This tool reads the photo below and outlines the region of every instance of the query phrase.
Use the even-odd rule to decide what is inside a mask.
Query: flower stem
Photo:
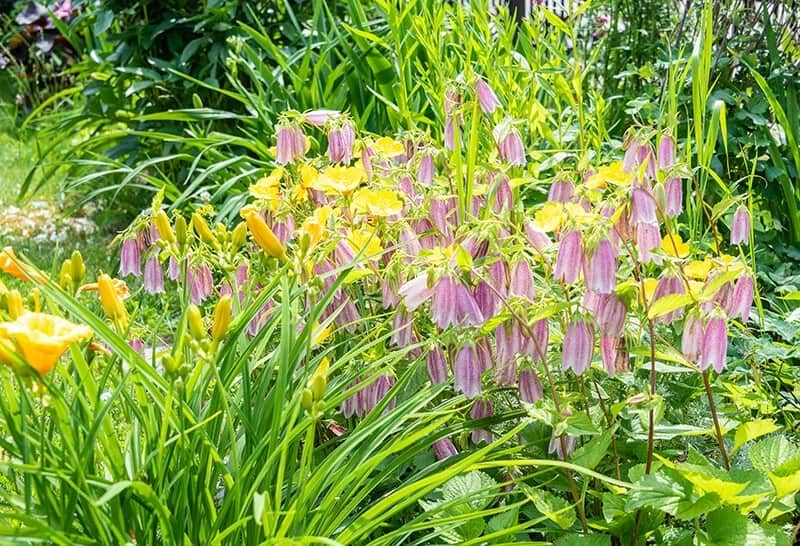
[[[726,470],[730,470],[730,461],[725,446],[718,417],[716,406],[713,397],[710,384],[708,371],[704,371],[702,375],[706,392],[710,407],[717,439],[721,454]]]
[[[656,392],[656,380],[655,357],[655,341],[654,320],[648,320],[650,352],[650,392],[651,404]],[[654,447],[654,425],[655,409],[651,407],[648,416],[649,423],[648,432],[648,441],[646,465],[646,473],[649,474],[651,472]]]

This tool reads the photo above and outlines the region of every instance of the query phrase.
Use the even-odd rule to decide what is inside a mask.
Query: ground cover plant
[[[604,57],[603,33],[615,32],[584,5],[562,18],[542,8],[519,27],[507,15],[491,16],[485,6],[435,6],[430,2],[360,4],[352,0],[340,11],[312,2],[300,49],[257,24],[244,23],[235,31],[226,53],[224,86],[174,71],[141,96],[187,81],[210,92],[182,108],[158,112],[158,99],[134,113],[78,120],[83,104],[72,89],[35,111],[30,123],[54,122],[39,138],[64,132],[79,175],[59,188],[89,190],[89,202],[134,190],[123,211],[100,205],[100,231],[115,229],[114,242],[40,248],[19,234],[38,204],[6,207],[0,249],[0,449],[0,534],[8,543],[105,544],[793,544],[796,538],[800,459],[797,448],[796,347],[800,335],[795,247],[759,188],[758,165],[734,180],[716,165],[732,141],[727,104],[715,94],[716,12],[709,3],[689,22],[692,50],[675,56],[662,77],[663,98],[627,97],[631,118],[618,117],[620,100],[603,92],[647,92],[634,82],[603,83],[620,57]],[[779,124],[790,129],[791,97],[775,95],[756,69],[750,73]],[[147,146],[146,157],[106,152],[131,136]],[[79,6],[79,26],[116,6]],[[50,169],[35,168],[30,178],[13,181],[26,195]],[[791,169],[784,164],[782,195],[796,198]],[[109,247],[114,264],[93,257],[97,245]],[[612,18],[626,21],[633,6],[619,4]],[[53,105],[74,99],[61,122]],[[375,85],[353,87],[351,69]],[[658,11],[648,3],[635,16]],[[651,43],[636,53],[649,59]]]

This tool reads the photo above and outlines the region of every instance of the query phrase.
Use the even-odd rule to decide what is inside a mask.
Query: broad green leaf
[[[648,318],[652,320],[666,314],[676,310],[689,304],[692,302],[692,297],[688,294],[671,294],[658,299],[650,307],[648,311]]]
[[[776,471],[782,466],[794,460],[800,459],[797,446],[781,435],[760,440],[750,447],[748,453],[748,457],[756,470],[765,471]]]
[[[780,476],[772,472],[768,472],[769,478],[775,489],[776,495],[779,499],[791,494],[793,495],[800,491],[800,471],[798,471],[785,476]]]
[[[553,546],[611,546],[611,536],[606,535],[594,534],[587,535],[574,533],[569,533],[562,536],[553,542]]]
[[[757,420],[744,423],[737,428],[734,439],[734,444],[731,453],[735,452],[746,443],[760,437],[772,433],[780,428],[771,420]]]
[[[789,546],[789,541],[787,535],[776,528],[771,526],[761,526],[746,516],[741,514],[737,511],[729,508],[722,508],[707,515],[707,531],[704,538],[703,543],[712,546],[731,546],[754,545]]]
[[[617,428],[617,424],[613,427],[606,430],[600,435],[596,437],[575,451],[570,458],[570,462],[579,466],[591,469],[596,467],[609,451],[613,435]]]
[[[470,503],[471,507],[476,511],[484,509],[492,500],[476,494],[485,491],[496,485],[496,481],[484,472],[478,471],[470,471],[472,472],[457,476],[449,480],[442,488],[443,500],[448,501],[472,497],[474,499]]]

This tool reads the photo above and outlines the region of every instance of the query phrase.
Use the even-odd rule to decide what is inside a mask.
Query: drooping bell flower
[[[437,460],[440,461],[458,454],[457,449],[451,440],[446,438],[435,441],[432,447]]]
[[[644,188],[637,187],[632,190],[631,197],[631,215],[630,222],[634,227],[642,224],[657,224],[656,206],[656,202],[652,194]]]
[[[433,199],[430,203],[430,218],[433,223],[448,241],[452,240],[451,222],[451,218],[455,211],[452,200],[448,199]]]
[[[575,186],[571,181],[565,180],[556,180],[551,184],[548,195],[548,201],[567,203],[571,201],[575,192]]]
[[[355,131],[351,122],[345,121],[340,126],[331,128],[328,133],[328,155],[331,163],[349,163],[352,158],[355,141]]]
[[[304,156],[306,151],[306,142],[304,133],[300,127],[284,124],[279,126],[277,130],[276,151],[276,162],[281,165],[285,165],[291,163],[296,159]]]
[[[461,348],[456,356],[454,367],[454,388],[456,392],[461,392],[468,398],[473,399],[481,393],[481,380],[482,366],[478,359],[477,352],[474,345],[468,344]]]
[[[585,263],[584,274],[586,285],[588,289],[601,294],[609,294],[613,292],[616,286],[616,271],[617,267],[616,258],[616,253],[611,243],[606,239],[602,239],[598,244],[591,256]]]
[[[727,335],[727,323],[724,317],[714,314],[708,321],[703,334],[701,346],[701,353],[699,366],[702,371],[707,370],[711,365],[718,374],[726,367],[727,347],[728,338]]]
[[[617,355],[616,348],[617,338],[609,337],[601,337],[600,342],[600,353],[603,366],[609,376],[613,377],[616,371],[615,362],[616,364]]]
[[[715,308],[714,303],[718,306],[730,316],[733,310],[731,305],[734,288],[734,282],[727,282],[721,286],[713,296],[712,302],[707,302],[703,305],[706,312],[710,312]],[[710,283],[712,279],[711,278],[707,281]]]
[[[493,416],[493,408],[490,401],[487,399],[478,399],[473,402],[473,405],[470,411],[470,417],[475,420],[487,418]],[[493,435],[489,430],[483,429],[473,429],[471,436],[473,443],[478,444],[482,442],[491,443],[493,439]]]
[[[164,287],[163,270],[157,256],[152,256],[147,261],[145,265],[143,283],[145,291],[150,294],[159,294],[165,292]]]
[[[540,363],[544,362],[547,353],[549,338],[549,324],[547,319],[540,319],[533,324],[532,331],[532,337],[523,336],[522,345],[522,352],[530,356],[534,363]]]
[[[274,309],[274,304],[272,300],[267,300],[257,312],[252,317],[246,329],[246,333],[252,337],[258,334],[267,322]]]
[[[595,317],[601,336],[614,338],[619,337],[622,333],[626,316],[626,310],[624,304],[616,294],[605,294],[599,296],[594,309]]]
[[[567,460],[574,451],[576,446],[576,437],[568,435],[564,435],[563,437],[553,435],[548,447],[548,454],[556,454],[559,459],[563,460]],[[565,408],[562,412],[564,416],[568,417],[571,416],[571,412]]]
[[[492,131],[496,142],[500,158],[511,166],[525,166],[527,162],[524,146],[521,135],[516,127],[507,124],[501,123]]]
[[[664,184],[665,196],[665,211],[666,215],[672,218],[679,216],[683,210],[683,200],[682,181],[678,178],[668,178]]]
[[[495,187],[494,198],[494,210],[499,214],[506,210],[511,210],[514,208],[513,191],[507,177],[501,175]]]
[[[376,407],[386,396],[393,387],[395,383],[395,377],[389,374],[381,374],[372,385],[370,405],[366,412],[367,413]],[[394,409],[396,402],[393,397],[386,407],[386,412]]]
[[[211,271],[208,265],[202,264],[198,266],[190,267],[187,274],[187,281],[189,285],[189,298],[190,302],[196,305],[200,304],[212,294],[213,288],[213,280]]]
[[[681,344],[681,351],[688,362],[693,363],[699,363],[704,332],[704,327],[702,318],[700,314],[696,312],[690,312],[685,319],[682,333]]]
[[[754,281],[752,277],[748,275],[743,275],[737,280],[732,293],[728,312],[728,316],[732,318],[739,317],[744,323],[748,320],[753,302],[754,296]]]
[[[651,252],[653,250],[661,247],[662,241],[659,225],[651,224],[640,224],[636,230],[636,245],[639,256],[639,260],[643,263],[647,263],[652,262],[660,265],[663,261],[662,257]]]
[[[594,349],[594,328],[591,323],[581,318],[577,318],[570,323],[565,334],[563,342],[562,361],[562,369],[565,371],[570,369],[577,375],[582,375],[590,366]]]
[[[504,323],[497,326],[495,330],[495,341],[497,364],[498,369],[505,367],[516,360],[516,355],[520,351],[521,335],[515,335],[513,324]]]
[[[305,112],[304,117],[305,121],[310,124],[317,127],[322,127],[329,121],[338,119],[341,115],[341,112],[336,110],[321,109]]]
[[[168,270],[167,275],[170,280],[175,281],[179,280],[180,274],[180,269],[179,262],[174,257],[170,256],[168,263]]]
[[[668,274],[661,277],[658,282],[652,297],[652,302],[655,302],[664,297],[671,295],[686,294],[684,283],[678,277]],[[670,324],[680,318],[683,314],[684,310],[683,305],[670,312],[660,316],[655,321]]]
[[[491,114],[501,105],[496,95],[486,81],[479,77],[475,80],[474,85],[479,103],[483,111],[487,114]]]
[[[533,274],[526,259],[520,259],[512,266],[508,292],[508,296],[516,296],[521,298],[525,298],[529,300],[534,300],[535,296],[535,289],[533,279]]]
[[[581,238],[581,234],[578,230],[573,230],[564,235],[560,241],[556,261],[554,272],[554,277],[556,281],[562,281],[570,284],[575,282],[579,278],[584,262],[584,251]]]
[[[455,151],[455,129],[453,117],[447,114],[445,121],[444,131],[443,135],[445,148],[451,151]]]
[[[381,300],[382,306],[386,309],[394,308],[397,307],[401,300],[398,290],[396,289],[396,285],[394,279],[385,276],[381,284]]]
[[[663,134],[658,142],[657,165],[659,169],[666,172],[675,164],[676,147],[675,142],[672,136],[668,134]]]
[[[410,263],[414,258],[418,256],[422,248],[420,241],[416,234],[409,229],[404,229],[400,232],[399,239],[400,246],[406,255],[405,263]]]
[[[493,375],[493,379],[498,386],[509,386],[514,384],[517,379],[517,360],[512,358],[504,363],[502,363],[498,360],[497,364],[495,367]]]
[[[750,214],[747,208],[742,205],[740,205],[734,214],[733,221],[731,226],[730,243],[732,245],[736,245],[741,244],[748,245],[750,240],[750,231],[751,229]]]
[[[481,372],[486,371],[493,368],[495,363],[491,345],[488,337],[485,337],[476,342],[475,346],[477,358],[480,365]]]
[[[433,289],[429,288],[427,284],[428,280],[428,274],[424,273],[407,282],[401,286],[398,292],[399,296],[403,298],[406,308],[410,311],[414,310],[429,299],[433,294]]]
[[[494,290],[487,281],[480,281],[474,291],[474,299],[482,315],[486,318],[490,318],[496,315],[499,310],[502,303]]]
[[[134,275],[136,277],[142,276],[141,261],[141,250],[138,237],[131,237],[123,241],[121,249],[120,264],[120,276]]]
[[[272,231],[281,243],[281,244],[286,245],[291,238],[295,235],[296,225],[292,214],[288,214],[272,223]]]
[[[484,318],[469,290],[454,278],[446,274],[439,281],[434,289],[432,307],[432,319],[442,330],[452,325],[477,325],[483,322]]]
[[[429,154],[421,154],[421,157],[417,173],[417,180],[421,185],[428,186],[432,183],[435,172],[435,167],[432,156]]]
[[[392,332],[389,342],[400,348],[403,348],[419,342],[413,328],[413,322],[410,316],[403,308],[397,310],[393,319],[392,328]]]
[[[519,395],[521,401],[528,403],[534,403],[543,398],[543,390],[541,382],[537,373],[535,370],[524,370],[520,372],[518,381]]]
[[[432,384],[435,385],[447,381],[448,377],[448,366],[444,352],[438,345],[429,350],[426,356],[426,367]]]
[[[525,232],[527,240],[536,251],[542,252],[552,244],[552,242],[546,233],[536,227],[530,222],[525,222]]]

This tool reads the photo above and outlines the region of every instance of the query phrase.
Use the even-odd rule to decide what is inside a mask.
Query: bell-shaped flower
[[[600,294],[609,294],[613,292],[616,286],[616,272],[617,266],[616,257],[616,253],[611,243],[606,239],[601,239],[591,256],[585,263],[584,276],[587,288]]]
[[[585,259],[580,231],[574,230],[565,234],[559,242],[559,245],[554,272],[554,277],[556,281],[563,281],[569,284],[573,283],[579,278]]]
[[[699,365],[700,369],[704,371],[712,366],[719,373],[727,366],[727,345],[728,341],[727,328],[727,323],[724,317],[714,314],[709,319],[704,330],[701,345],[701,352]]]
[[[575,318],[568,326],[563,340],[562,361],[562,369],[565,370],[571,369],[576,375],[582,375],[590,366],[594,350],[594,328],[592,324],[584,319],[580,318]]]
[[[482,366],[479,360],[475,346],[470,343],[461,348],[456,356],[454,366],[454,387],[456,392],[461,392],[468,398],[474,398],[481,393],[481,380]]]
[[[518,381],[519,397],[523,402],[534,403],[543,397],[543,388],[537,372],[534,370],[522,370],[519,375]]]

